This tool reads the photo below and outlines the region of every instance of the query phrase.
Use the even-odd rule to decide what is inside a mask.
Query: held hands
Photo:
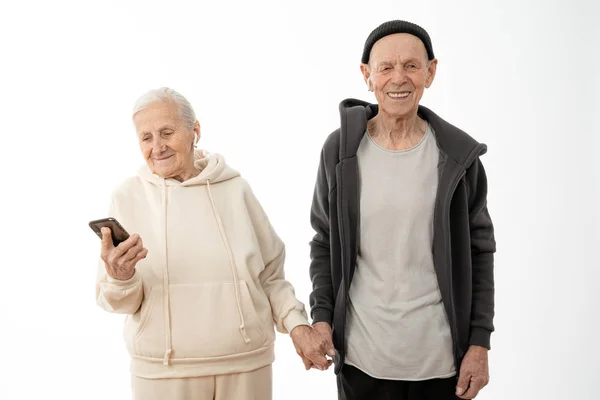
[[[474,399],[482,388],[488,384],[489,380],[488,357],[488,349],[484,347],[472,345],[469,348],[461,364],[459,378],[456,390],[456,395],[461,399]]]
[[[116,247],[113,245],[110,228],[105,227],[101,229],[102,237],[101,246],[101,259],[104,261],[107,273],[111,277],[118,280],[128,280],[134,275],[136,263],[145,258],[148,252],[143,246],[142,239],[136,234],[131,235],[128,239],[121,243]]]
[[[331,357],[335,355],[334,347],[332,343],[332,331],[330,325],[325,322],[317,322],[312,327],[305,325],[301,325],[294,328],[290,334],[294,345],[298,354],[302,359],[306,370],[309,370],[313,366],[321,370],[327,370],[333,361],[326,358],[327,355]]]

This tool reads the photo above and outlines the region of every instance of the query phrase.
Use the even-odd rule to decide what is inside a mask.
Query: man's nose
[[[405,70],[401,67],[394,68],[392,72],[392,82],[398,85],[399,86],[404,83],[406,82],[407,75]]]

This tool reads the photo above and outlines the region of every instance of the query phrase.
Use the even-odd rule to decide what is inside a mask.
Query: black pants
[[[459,399],[455,394],[457,377],[453,377],[444,379],[436,379],[421,381],[404,381],[376,379],[349,365],[344,365],[341,372],[337,377],[338,395],[338,400],[454,400]]]

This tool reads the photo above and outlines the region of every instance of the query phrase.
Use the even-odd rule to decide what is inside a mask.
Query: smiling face
[[[375,95],[381,112],[397,118],[401,118],[416,113],[425,88],[429,88],[435,76],[437,63],[436,59],[429,61],[425,47],[421,40],[413,35],[401,33],[386,36],[376,42],[372,48],[368,64],[362,64],[361,69],[366,82]]]
[[[152,173],[164,178],[172,178],[179,179],[194,173],[194,143],[195,137],[199,138],[200,130],[198,122],[191,128],[183,121],[175,103],[169,102],[155,102],[135,114],[133,118],[141,151],[146,162]]]

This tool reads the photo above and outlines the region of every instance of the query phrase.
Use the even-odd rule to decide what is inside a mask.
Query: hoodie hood
[[[204,185],[217,183],[232,179],[241,175],[239,172],[229,166],[222,155],[215,153],[211,153],[205,150],[197,149],[194,153],[194,166],[201,171],[197,176],[183,182],[179,182],[173,179],[164,179],[165,186],[187,186]],[[138,169],[138,176],[142,179],[151,183],[157,186],[163,186],[163,178],[151,172],[146,164]]]
[[[438,146],[443,153],[465,167],[468,168],[477,157],[487,152],[487,146],[479,142],[463,131],[444,120],[428,108],[419,105],[418,115],[429,123],[434,130]],[[351,157],[355,156],[362,138],[367,127],[367,121],[378,114],[378,105],[369,103],[358,99],[349,98],[342,101],[339,106],[341,120],[340,159]]]

